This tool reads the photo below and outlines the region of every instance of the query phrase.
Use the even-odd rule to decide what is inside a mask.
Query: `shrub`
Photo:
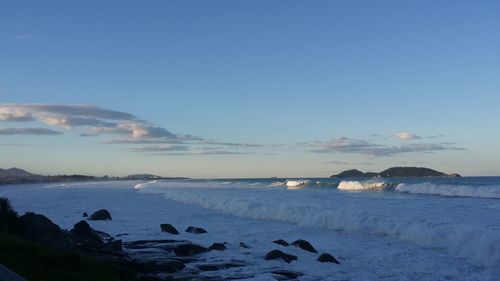
[[[0,197],[0,216],[4,216],[13,215],[17,217],[17,214],[12,207],[12,206],[9,199],[4,197]]]
[[[12,207],[12,206],[9,199],[5,198],[0,198],[0,232],[18,233],[20,232],[22,227],[17,215],[17,214]]]

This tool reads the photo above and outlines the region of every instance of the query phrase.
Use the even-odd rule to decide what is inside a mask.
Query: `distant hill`
[[[365,177],[369,177],[367,174],[356,169],[350,169],[352,170],[347,170],[342,172],[337,175],[332,176],[332,177],[343,178],[348,178]]]
[[[102,177],[75,174],[71,175],[62,175],[46,176],[33,174],[26,171],[22,169],[16,168],[11,168],[7,169],[0,169],[0,185],[11,184],[34,183],[59,182],[72,182],[95,181],[108,181],[115,180],[113,181],[124,180],[142,180],[165,179],[187,179],[183,177],[164,177],[148,174],[137,174],[131,175],[124,177],[110,177],[106,176]]]
[[[129,175],[125,177],[126,179],[137,180],[148,180],[157,179],[161,179],[162,177],[156,175],[148,174],[132,174],[134,175]]]
[[[19,178],[35,176],[35,175],[26,171],[22,169],[17,168],[13,167],[15,168],[3,169],[0,168],[0,178]]]
[[[387,178],[402,177],[408,177],[412,178],[423,177],[461,177],[457,174],[448,174],[437,171],[429,168],[419,167],[393,167],[383,171],[379,173],[371,173],[373,172],[364,173],[358,170],[354,169],[344,171],[336,175],[330,176],[333,178],[358,178],[381,177]]]

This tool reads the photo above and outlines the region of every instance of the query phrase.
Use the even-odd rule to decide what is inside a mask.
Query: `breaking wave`
[[[309,185],[310,181],[308,180],[287,180],[286,185],[288,190],[289,189],[300,189],[308,185]]]
[[[153,180],[155,181],[151,181],[143,183],[136,184],[134,187],[134,189],[141,189],[146,187],[159,181],[157,180]]]
[[[337,188],[340,190],[352,191],[371,190],[381,190],[392,186],[393,185],[383,182],[369,182],[349,181],[344,181],[340,182]]]
[[[410,184],[399,184],[396,188],[397,191],[417,194],[429,194],[445,196],[470,197],[495,198],[500,198],[500,186],[481,186],[459,185],[455,185],[435,184],[426,182],[428,183]]]
[[[183,203],[197,205],[215,211],[244,218],[273,220],[291,223],[309,227],[327,228],[341,231],[383,235],[392,237],[427,247],[433,247],[445,249],[453,255],[467,259],[476,264],[488,266],[498,266],[500,262],[500,229],[488,229],[481,226],[449,222],[438,218],[426,219],[413,216],[414,212],[399,215],[395,215],[392,211],[378,213],[370,209],[381,207],[377,205],[371,205],[363,203],[355,206],[339,201],[333,207],[329,201],[321,203],[305,200],[302,194],[293,194],[289,197],[284,198],[281,190],[261,191],[260,196],[244,196],[236,190],[197,189],[196,191],[164,187],[152,185],[140,190],[141,192],[162,194],[165,198]]]

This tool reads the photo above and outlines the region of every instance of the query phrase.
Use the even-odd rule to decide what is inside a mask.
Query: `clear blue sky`
[[[395,165],[416,165],[469,175],[500,175],[500,1],[117,1],[29,1],[8,0],[0,2],[0,105],[0,167],[19,166],[38,173],[77,173],[122,175],[138,172],[149,172],[169,176],[216,177],[299,176],[325,176],[349,168],[376,171]],[[81,105],[95,113],[95,109],[132,114],[134,118],[115,119],[76,111]],[[55,110],[51,105],[66,105],[65,113]],[[151,128],[168,130],[169,134],[151,133]],[[13,112],[26,117],[14,120]],[[138,133],[136,126],[147,128]]]

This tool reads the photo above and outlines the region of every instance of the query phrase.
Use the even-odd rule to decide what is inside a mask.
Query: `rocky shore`
[[[173,225],[165,223],[158,226],[158,231],[167,234],[171,239],[123,241],[119,238],[128,236],[127,232],[120,234],[115,237],[92,228],[87,221],[100,220],[112,220],[112,214],[104,209],[93,212],[89,215],[83,212],[81,221],[76,222],[71,230],[63,230],[42,214],[28,213],[18,217],[11,214],[4,210],[0,218],[0,231],[14,234],[24,239],[38,243],[58,249],[73,249],[111,266],[115,270],[119,280],[155,281],[164,280],[231,280],[246,279],[256,277],[246,273],[240,273],[239,268],[252,266],[252,262],[248,260],[237,260],[223,254],[227,247],[238,247],[250,254],[252,250],[252,245],[242,240],[238,245],[228,245],[223,237],[209,245],[202,245],[194,241],[176,238],[181,232]],[[319,253],[308,241],[300,239],[290,243],[279,237],[274,241],[276,247],[270,248],[268,253],[261,258],[265,260],[277,260],[283,263],[299,263],[301,256],[287,253],[287,247],[296,247],[301,249],[304,253],[308,252],[317,255],[317,262],[330,263],[334,266],[340,264],[339,260],[329,253]],[[269,273],[277,280],[293,280],[299,278],[304,273],[270,266]],[[208,232],[205,228],[197,226],[190,226],[183,231],[198,236]],[[211,253],[216,253],[218,258],[208,260],[205,256]],[[5,203],[9,200],[1,198]]]

